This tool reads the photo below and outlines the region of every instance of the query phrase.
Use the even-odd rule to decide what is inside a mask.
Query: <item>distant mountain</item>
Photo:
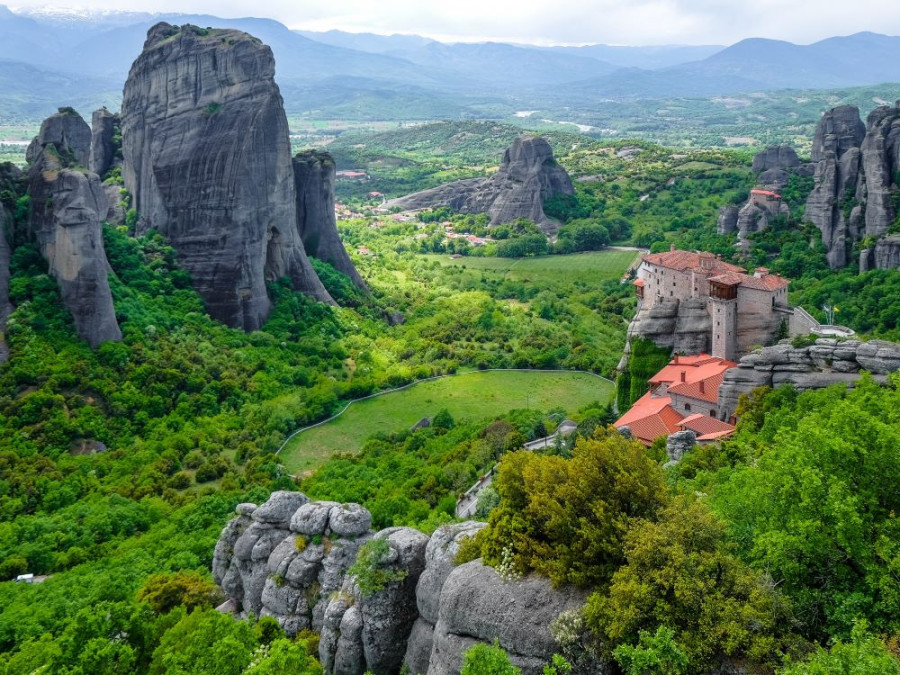
[[[725,49],[722,45],[703,45],[619,46],[596,44],[576,47],[560,46],[545,48],[551,51],[596,59],[623,68],[660,69],[704,59]]]
[[[6,122],[34,121],[56,111],[59,107],[70,106],[89,112],[105,104],[112,109],[117,108],[121,97],[121,84],[117,79],[84,76],[79,74],[42,68],[19,61],[0,59],[0,118]]]
[[[393,34],[388,36],[369,33],[351,33],[338,30],[322,31],[324,32],[315,31],[295,30],[294,32],[316,41],[334,46],[372,53],[383,54],[404,50],[421,48],[435,41],[429,38],[416,35]]]

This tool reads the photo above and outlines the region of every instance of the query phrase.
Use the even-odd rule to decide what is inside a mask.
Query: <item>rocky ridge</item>
[[[864,125],[855,106],[841,106],[827,111],[819,122],[812,147],[812,160],[815,165],[815,186],[807,201],[806,217],[820,229],[826,247],[829,265],[835,269],[849,264],[849,253],[853,245],[865,239],[879,240],[889,233],[898,218],[898,195],[900,185],[900,105],[875,108]],[[876,256],[871,249],[861,260],[861,267],[892,267],[897,260],[889,255]]]
[[[773,388],[787,383],[799,390],[815,389],[841,383],[851,386],[867,371],[880,381],[884,381],[889,374],[900,369],[900,344],[877,340],[867,342],[821,338],[809,346],[793,347],[790,340],[784,340],[773,346],[760,349],[741,358],[737,367],[726,371],[723,382],[719,390],[719,408],[729,416],[735,412],[740,394],[748,394],[755,388],[764,386]]]
[[[59,285],[63,303],[72,315],[77,333],[94,348],[104,342],[120,340],[122,336],[117,323],[107,275],[111,272],[103,247],[102,224],[108,209],[106,197],[98,176],[84,169],[91,155],[91,129],[74,110],[63,108],[43,123],[39,134],[29,147],[28,191],[32,199],[28,227],[29,235],[34,238]]]
[[[412,528],[394,527],[373,533],[369,511],[357,505],[310,501],[302,492],[274,492],[263,505],[241,504],[236,509],[237,515],[225,527],[216,546],[212,565],[213,577],[229,598],[220,609],[244,617],[249,613],[275,617],[290,635],[307,627],[321,632],[319,657],[327,673],[345,675],[398,672],[403,666],[418,675],[448,675],[459,672],[464,652],[477,642],[491,643],[496,637],[525,675],[538,675],[557,648],[548,626],[561,612],[583,606],[586,594],[569,588],[553,589],[547,579],[533,575],[519,581],[503,582],[494,570],[475,561],[458,566],[453,563],[461,542],[485,526],[475,521],[442,526],[430,537]],[[384,540],[387,552],[378,565],[391,579],[380,589],[363,593],[355,577],[348,572],[363,544],[373,539]]]
[[[287,121],[274,75],[275,65],[271,49],[245,32],[159,24],[149,30],[142,54],[134,62],[125,85],[121,115],[125,182],[140,216],[138,234],[154,229],[166,236],[178,252],[180,264],[190,272],[211,316],[232,326],[254,331],[260,327],[272,309],[265,282],[289,276],[295,288],[320,301],[333,302],[309,263],[297,230],[296,196]]]
[[[489,213],[491,225],[498,225],[524,218],[536,223],[546,234],[554,234],[559,225],[544,213],[543,202],[555,194],[574,195],[572,183],[567,173],[556,161],[549,143],[544,138],[527,136],[517,138],[505,153],[499,170],[489,178],[461,180],[388,201],[386,207],[398,207],[404,210],[417,210],[445,206],[462,213]]]

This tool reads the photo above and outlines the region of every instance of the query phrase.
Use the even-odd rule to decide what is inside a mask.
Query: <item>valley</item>
[[[803,44],[757,39],[725,45],[643,48],[442,42],[417,36],[291,30],[275,20],[188,15],[28,13],[1,7],[0,92],[0,675],[115,673],[194,675],[571,675],[900,674],[900,496],[900,301],[900,90],[891,59],[900,38],[866,33]],[[535,445],[567,420],[565,437]],[[79,62],[80,81],[58,65]]]

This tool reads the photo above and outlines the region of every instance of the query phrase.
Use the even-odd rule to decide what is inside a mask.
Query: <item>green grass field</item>
[[[507,278],[524,281],[535,281],[539,280],[556,281],[594,280],[601,281],[620,278],[639,254],[634,251],[608,250],[604,251],[565,255],[556,255],[516,259],[492,257],[465,257],[454,259],[445,254],[431,254],[423,257],[437,261],[443,266],[460,266],[470,269],[501,275]]]
[[[430,417],[446,407],[456,419],[484,419],[505,413],[512,409],[529,407],[545,410],[560,406],[571,414],[593,401],[609,402],[613,394],[613,384],[586,373],[492,371],[467,373],[417,384],[407,389],[355,403],[337,419],[304,432],[293,438],[281,453],[281,459],[293,475],[318,467],[336,452],[357,452],[368,438],[379,432],[393,432],[409,428],[423,417]]]

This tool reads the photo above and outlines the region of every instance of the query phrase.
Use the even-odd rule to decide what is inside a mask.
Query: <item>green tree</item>
[[[643,446],[614,432],[605,432],[605,436],[577,441],[572,459],[521,452],[508,453],[502,460],[494,484],[500,496],[500,505],[492,512],[485,541],[484,558],[490,565],[500,565],[505,548],[512,548],[519,572],[534,570],[546,575],[556,584],[571,583],[582,587],[605,583],[624,560],[624,537],[633,520],[653,516],[667,499],[663,475],[659,466],[646,456]]]
[[[634,525],[626,536],[625,548],[627,561],[613,576],[608,592],[599,591],[590,596],[585,613],[587,624],[609,648],[640,642],[642,634],[649,635],[656,627],[665,626],[678,632],[680,647],[689,659],[693,671],[711,667],[725,657],[733,657],[768,665],[780,652],[784,644],[783,635],[793,625],[787,604],[772,587],[771,583],[730,553],[723,526],[703,503],[679,497],[662,510],[657,522],[643,521]]]
[[[146,602],[158,614],[166,613],[179,606],[184,606],[188,611],[198,608],[209,608],[221,602],[224,598],[222,591],[210,580],[193,571],[180,571],[173,574],[162,573],[150,576],[139,591],[137,595],[137,602]]]
[[[235,621],[233,617],[211,610],[197,611],[185,616],[163,635],[159,645],[154,652],[150,670],[152,675],[240,675],[249,665],[257,645],[252,633],[252,626],[247,621]]]

